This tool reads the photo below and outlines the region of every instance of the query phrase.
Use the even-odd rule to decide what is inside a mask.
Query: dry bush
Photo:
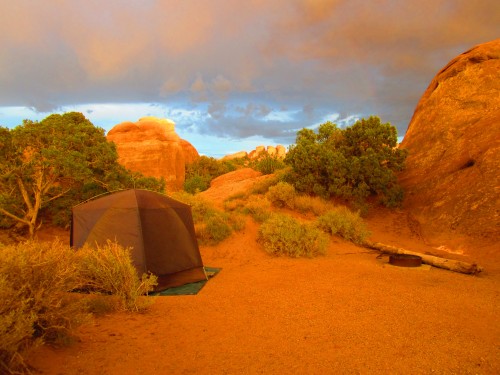
[[[199,196],[185,193],[176,193],[174,198],[192,206],[192,214],[197,238],[202,245],[214,245],[229,237],[233,231],[238,231],[244,228],[244,222],[240,216],[227,213],[218,209],[211,203]]]
[[[259,195],[251,195],[246,203],[243,208],[243,213],[249,214],[253,217],[255,221],[262,223],[270,217],[271,213],[271,203],[266,198]]]
[[[264,178],[254,183],[254,184],[251,189],[250,193],[253,194],[266,194],[270,187],[271,187],[275,185],[279,182],[280,182],[279,176],[275,175],[274,176],[266,178]]]
[[[319,255],[325,254],[328,243],[328,236],[312,224],[304,224],[287,215],[281,214],[273,214],[268,220],[263,223],[259,229],[258,240],[263,244],[264,248],[268,253],[279,256],[284,255],[292,257],[313,257]]]
[[[237,197],[230,197],[224,201],[224,210],[227,211],[237,211],[242,209],[246,203],[247,196],[241,198]]]
[[[114,242],[108,240],[107,244],[101,246],[97,245],[93,246],[86,245],[81,249],[77,251],[79,269],[78,271],[84,281],[83,289],[92,293],[109,294],[117,297],[120,308],[130,311],[140,311],[148,307],[154,300],[150,298],[140,298],[151,292],[157,284],[157,276],[150,274],[144,274],[139,278],[137,271],[132,262],[129,248],[125,248]]]
[[[291,184],[284,182],[280,182],[275,185],[269,188],[266,194],[266,198],[274,205],[278,207],[287,207],[293,209],[294,207],[294,202],[296,195],[295,188]]]
[[[362,244],[370,234],[365,223],[358,213],[353,212],[344,206],[340,206],[329,211],[317,219],[317,224],[319,228],[328,233],[334,235],[338,235],[357,244]]]
[[[297,195],[294,200],[294,206],[296,210],[304,214],[310,212],[317,216],[322,215],[333,208],[333,204],[321,198],[316,196],[302,195]]]
[[[23,355],[27,349],[37,342],[41,342],[53,344],[63,344],[72,339],[72,330],[90,317],[86,310],[83,299],[72,296],[70,291],[80,288],[82,284],[78,274],[78,269],[74,252],[59,241],[51,243],[26,242],[13,245],[0,247],[0,316],[0,373],[6,373],[25,370]]]

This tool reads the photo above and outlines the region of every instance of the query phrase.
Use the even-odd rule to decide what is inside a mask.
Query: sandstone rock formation
[[[185,164],[194,161],[199,156],[195,148],[188,142],[180,138],[175,131],[175,123],[171,120],[152,117],[144,117],[135,122],[124,122],[113,127],[107,134],[107,139],[116,144],[120,163],[130,170],[140,172],[147,176],[159,178],[165,178],[168,190],[178,190],[182,188],[185,178]]]
[[[258,146],[250,152],[242,151],[232,154],[224,156],[221,160],[230,160],[240,158],[244,158],[248,157],[249,159],[254,160],[260,157],[263,153],[267,153],[268,155],[276,157],[282,159],[286,156],[286,148],[281,145],[277,145],[276,147],[272,146],[263,146]]]
[[[479,45],[451,60],[433,79],[417,106],[401,146],[409,151],[406,170],[400,175],[400,181],[406,192],[405,204],[424,228],[437,230],[442,229],[475,237],[500,238],[499,203],[500,182],[500,39]]]

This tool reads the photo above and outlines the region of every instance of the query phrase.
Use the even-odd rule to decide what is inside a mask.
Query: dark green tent
[[[132,189],[113,193],[75,206],[72,211],[71,246],[77,249],[82,247],[86,243],[103,245],[109,240],[116,241],[122,246],[132,248],[132,259],[139,275],[150,272],[158,276],[158,285],[156,290],[160,290],[206,279],[204,269],[195,234],[191,210],[190,206],[159,193],[144,190]]]

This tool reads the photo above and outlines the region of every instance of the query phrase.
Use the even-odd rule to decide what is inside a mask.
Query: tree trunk
[[[369,248],[377,250],[387,254],[404,254],[420,256],[422,259],[422,263],[428,264],[440,268],[456,272],[475,275],[481,272],[483,268],[474,263],[472,264],[460,261],[448,259],[420,253],[410,251],[400,248],[379,243],[373,243],[367,241],[364,245]]]

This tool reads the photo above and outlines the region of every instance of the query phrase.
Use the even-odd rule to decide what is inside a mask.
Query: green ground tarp
[[[196,282],[186,284],[181,286],[169,288],[162,291],[156,292],[149,295],[155,296],[190,295],[195,295],[204,287],[207,282],[219,272],[220,272],[221,268],[205,267],[205,272],[209,280],[204,280]]]

